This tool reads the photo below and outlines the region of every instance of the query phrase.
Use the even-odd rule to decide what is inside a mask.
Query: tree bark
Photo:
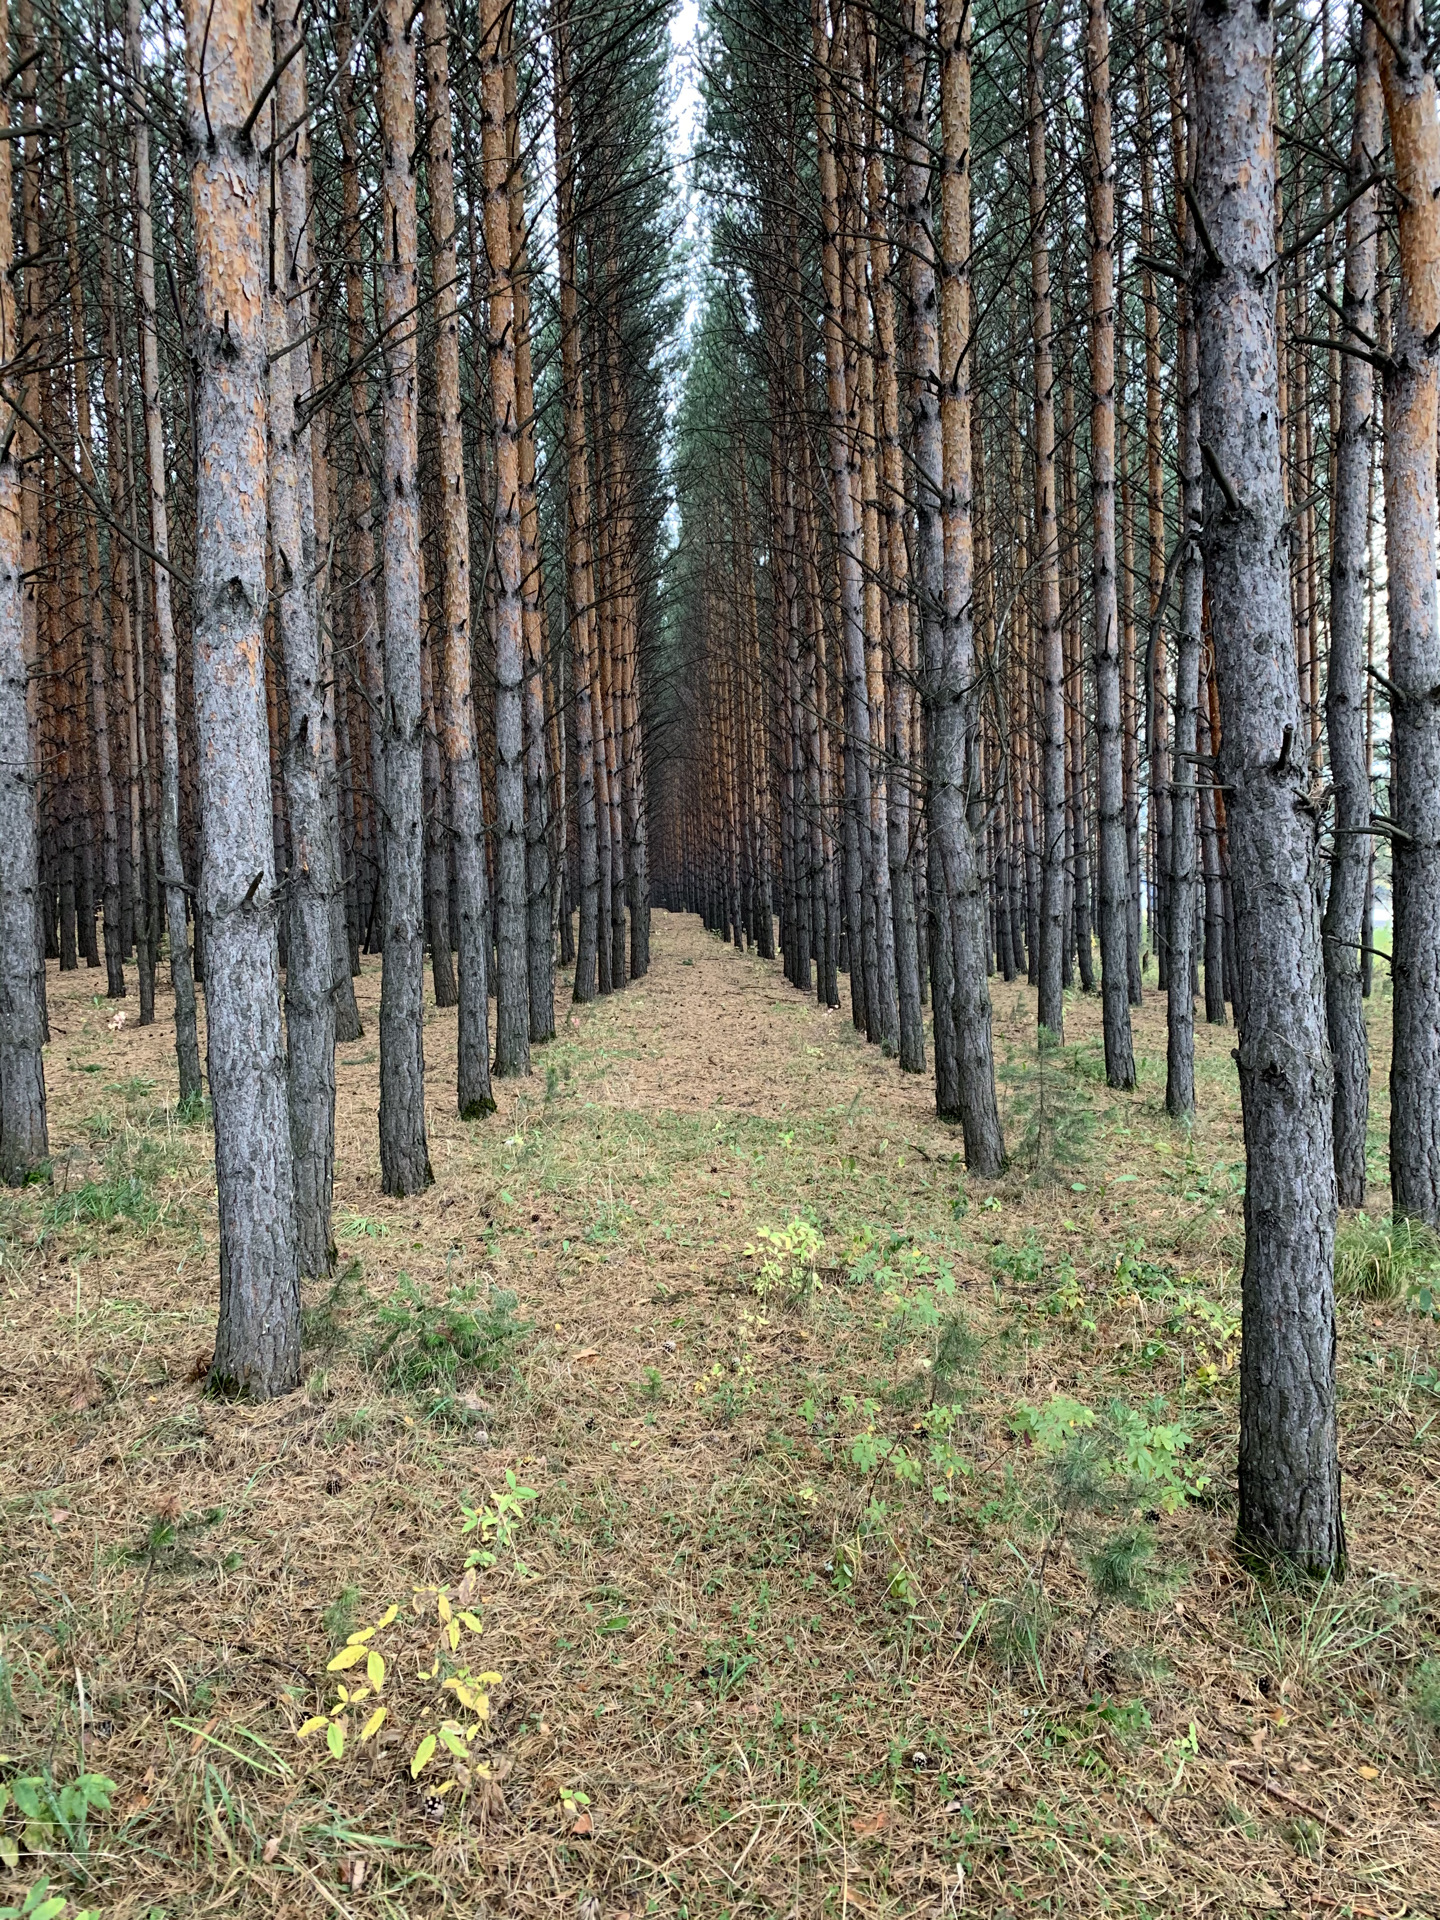
[[[997,1175],[1006,1163],[995,1085],[983,875],[971,817],[971,804],[979,802],[984,782],[977,758],[974,568],[970,376],[971,126],[970,7],[967,0],[939,0],[941,143],[941,221],[937,253],[941,279],[940,340],[942,456],[943,612],[936,651],[925,661],[930,835],[944,883],[944,901],[932,910],[949,912],[951,968],[951,1005],[959,1083],[959,1108],[967,1168],[983,1176]]]
[[[495,460],[494,565],[495,572],[496,912],[497,987],[495,1073],[503,1078],[529,1073],[530,1006],[527,956],[526,873],[522,704],[524,681],[520,474],[515,354],[515,301],[511,251],[505,89],[511,13],[504,0],[482,0],[480,35],[482,158],[485,245],[489,264],[488,345]]]
[[[1376,10],[1383,40],[1380,61],[1399,205],[1399,293],[1385,383],[1384,475],[1391,684],[1391,801],[1394,904],[1390,1162],[1392,1198],[1397,1212],[1440,1226],[1440,632],[1436,596],[1436,444],[1440,367],[1432,340],[1440,318],[1440,117],[1423,10],[1416,0],[1381,0]]]
[[[43,1054],[45,1021],[43,957],[38,935],[39,846],[28,706],[29,661],[25,644],[21,483],[16,453],[16,419],[7,405],[0,410],[3,455],[0,459],[0,1179],[11,1185],[22,1185],[47,1160],[48,1140]],[[0,138],[0,361],[11,363],[17,350],[17,316],[13,277],[12,164],[15,142]],[[0,133],[9,133],[9,105],[0,96]]]
[[[1135,1070],[1130,1020],[1129,877],[1124,780],[1120,626],[1116,566],[1115,483],[1115,422],[1114,163],[1111,121],[1109,0],[1088,0],[1086,54],[1090,97],[1091,333],[1091,469],[1096,698],[1099,924],[1104,1047],[1108,1085],[1121,1089],[1135,1086]]]
[[[448,61],[447,0],[429,0],[426,9],[426,103],[429,134],[427,177],[434,230],[435,354],[443,554],[441,692],[442,741],[450,775],[451,822],[457,915],[458,1005],[457,1101],[461,1118],[476,1118],[495,1109],[490,1080],[488,1024],[487,877],[484,821],[471,686],[471,591],[469,525],[461,414],[453,128]]]
[[[1330,640],[1325,719],[1335,797],[1334,840],[1323,929],[1328,1036],[1335,1069],[1333,1128],[1339,1204],[1350,1209],[1364,1205],[1369,1068],[1360,965],[1371,842],[1371,800],[1366,731],[1366,593],[1369,570],[1370,467],[1374,419],[1374,373],[1370,363],[1357,354],[1341,354],[1330,572]],[[1351,202],[1346,218],[1343,307],[1352,342],[1375,335],[1376,194],[1372,186]],[[1372,16],[1364,17],[1359,36],[1349,187],[1353,193],[1381,162],[1384,138],[1377,32]]]
[[[287,875],[285,995],[289,1114],[294,1175],[296,1255],[302,1277],[327,1275],[336,1260],[330,1217],[334,1175],[335,1033],[333,902],[337,887],[332,801],[324,770],[324,688],[317,605],[312,463],[296,406],[295,375],[302,362],[294,348],[292,311],[287,296],[293,243],[287,221],[291,196],[281,196],[276,168],[268,183],[268,250],[265,303],[268,358],[268,507],[275,630],[285,674],[286,730],[283,742],[284,779],[289,815],[291,865]],[[270,139],[278,137],[279,102],[271,94]],[[284,57],[279,31],[274,38],[274,58]]]
[[[1190,13],[1197,143],[1194,189],[1203,264],[1198,263],[1193,297],[1200,380],[1201,442],[1211,474],[1205,555],[1221,708],[1221,777],[1226,789],[1241,996],[1237,1053],[1247,1156],[1240,1420],[1240,1539],[1248,1549],[1322,1575],[1343,1569],[1345,1552],[1337,1442],[1333,1260],[1336,1197],[1331,1129],[1332,1075],[1327,1047],[1317,887],[1317,819],[1307,792],[1291,611],[1289,555],[1280,466],[1274,252],[1273,14],[1266,0],[1197,0]]]
[[[424,937],[422,727],[420,644],[421,607],[416,354],[418,288],[415,105],[417,15],[400,0],[385,0],[380,35],[380,129],[383,154],[383,297],[386,340],[383,401],[384,771],[382,816],[384,929],[380,1023],[380,1135],[383,1191],[407,1196],[429,1187],[433,1178],[426,1139],[423,1039]]]
[[[1064,667],[1061,615],[1055,455],[1053,331],[1048,240],[1044,75],[1045,40],[1040,0],[1027,0],[1028,143],[1034,410],[1034,461],[1038,639],[1043,690],[1041,892],[1039,938],[1038,1025],[1057,1041],[1063,1039],[1064,1015],[1062,983],[1067,932],[1065,921],[1065,864],[1066,818]]]
[[[243,129],[261,79],[270,66],[269,31],[251,0],[190,0],[186,7],[187,105],[197,269],[197,306],[191,343],[196,359],[196,548],[194,566],[194,682],[202,751],[198,771],[204,842],[199,905],[206,969],[209,1076],[214,1114],[220,1230],[220,1308],[211,1378],[215,1389],[266,1398],[294,1389],[300,1378],[300,1299],[293,1221],[293,1177],[281,1025],[264,661],[266,476],[263,206],[257,152]]]

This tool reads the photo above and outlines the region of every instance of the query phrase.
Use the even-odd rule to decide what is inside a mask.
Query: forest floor
[[[1198,1030],[1200,1117],[1187,1133],[1163,1113],[1164,1001],[1151,992],[1137,1020],[1138,1091],[1106,1091],[1094,999],[1069,998],[1064,1050],[1036,1059],[1030,993],[995,982],[997,1054],[1014,1169],[998,1183],[971,1182],[926,1077],[908,1078],[765,963],[725,948],[692,920],[657,914],[650,977],[600,1005],[561,1013],[561,1034],[484,1123],[453,1116],[455,1013],[426,1007],[431,1191],[405,1203],[378,1194],[376,960],[357,983],[366,1037],[340,1050],[335,1280],[306,1289],[307,1382],[261,1408],[205,1397],[217,1289],[214,1181],[206,1124],[177,1116],[168,993],[152,1029],[95,993],[96,975],[50,973],[53,1182],[0,1200],[0,1792],[8,1787],[0,1902],[35,1887],[118,1920],[203,1915],[782,1916],[1440,1914],[1440,1333],[1425,1259],[1380,1243],[1368,1291],[1341,1301],[1340,1365],[1351,1575],[1306,1589],[1258,1579],[1233,1550],[1243,1154],[1229,1030]],[[1383,1180],[1385,1000],[1377,999],[1374,1164]]]

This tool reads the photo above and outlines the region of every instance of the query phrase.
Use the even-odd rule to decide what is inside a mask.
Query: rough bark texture
[[[289,728],[283,747],[291,858],[287,884],[285,995],[289,1109],[294,1175],[296,1256],[303,1277],[328,1274],[336,1259],[330,1221],[334,1171],[335,1019],[332,908],[337,882],[331,797],[324,775],[324,694],[315,588],[314,508],[310,448],[298,430],[294,376],[304,362],[293,349],[291,312],[286,295],[290,234],[274,173],[270,182],[265,327],[269,360],[267,493],[275,631],[284,666]]]
[[[76,188],[68,132],[61,131],[62,178],[66,213],[68,278],[78,470],[91,496],[79,504],[84,529],[85,651],[96,798],[100,815],[104,951],[109,998],[125,998],[118,820],[113,776],[106,661],[105,597],[102,591],[98,516],[91,499],[103,491],[94,459],[90,395],[91,366],[87,344]],[[65,97],[63,86],[57,92],[63,122]]]
[[[537,457],[530,313],[530,273],[524,193],[525,173],[516,100],[516,69],[514,58],[506,60],[505,81],[509,191],[510,254],[514,277],[514,328],[520,512],[522,631],[525,666],[523,703],[524,777],[526,804],[527,946],[530,1040],[540,1044],[554,1038],[554,944],[552,918],[549,818],[549,769],[547,763],[541,558],[536,475]]]
[[[315,281],[310,173],[308,84],[303,36],[303,0],[275,0],[274,52],[279,75],[274,94],[278,130],[292,130],[275,155],[286,239],[282,280],[294,366],[291,375],[297,409],[295,436],[302,541],[315,617],[317,681],[309,699],[311,735],[318,728],[318,744],[312,747],[313,770],[321,788],[313,831],[326,833],[325,864],[328,872],[334,1040],[349,1043],[361,1037],[362,1029],[351,975],[339,807],[332,618],[327,602],[329,543],[328,465],[324,435],[325,414],[300,413],[307,366],[314,386],[324,386],[317,341],[312,338]],[[292,738],[296,728],[292,691]]]
[[[927,214],[931,167],[929,145],[923,115],[923,45],[925,22],[923,0],[909,0],[906,36],[902,44],[902,134],[901,205],[907,261],[906,286],[911,382],[911,455],[914,466],[916,583],[922,664],[939,656],[944,605],[944,529],[941,508],[944,468],[943,430],[940,407],[940,355],[933,238]],[[939,910],[947,894],[935,835],[926,832],[929,967],[933,1016],[937,1114],[955,1120],[960,1116],[960,1066],[956,1052],[950,919]]]
[[[392,1195],[412,1194],[432,1183],[426,1136],[423,1043],[424,934],[420,540],[417,428],[416,310],[418,297],[415,104],[417,16],[400,0],[386,0],[382,20],[380,60],[380,122],[383,151],[383,291],[386,334],[383,409],[384,746],[383,857],[384,934],[380,1020],[380,1135],[383,1190]]]
[[[300,1377],[300,1299],[293,1225],[293,1179],[282,1034],[264,662],[266,495],[266,383],[263,210],[258,157],[242,129],[269,58],[269,37],[249,0],[192,0],[186,7],[187,96],[197,276],[192,343],[196,361],[196,547],[194,571],[194,684],[200,751],[198,773],[203,841],[199,912],[206,971],[208,1063],[213,1108],[220,1229],[220,1307],[211,1379],[216,1388],[264,1398],[293,1389]]]
[[[459,1011],[457,1094],[460,1116],[472,1119],[495,1109],[490,1080],[488,1025],[487,881],[483,810],[471,687],[469,524],[461,421],[455,203],[446,0],[429,0],[426,10],[426,101],[429,132],[428,183],[434,229],[435,359],[443,554],[441,692],[442,741],[450,775],[451,823],[455,884]]]
[[[1323,929],[1328,1037],[1335,1070],[1333,1113],[1335,1164],[1340,1206],[1354,1208],[1365,1203],[1369,1068],[1360,965],[1370,848],[1371,806],[1366,735],[1366,596],[1369,538],[1369,488],[1374,405],[1374,371],[1369,361],[1353,353],[1341,357],[1330,571],[1330,643],[1325,717],[1335,798],[1334,840]],[[1376,194],[1373,186],[1351,202],[1346,221],[1343,308],[1353,339],[1375,338]],[[1352,191],[1371,176],[1382,157],[1384,136],[1377,33],[1373,18],[1365,17],[1360,32],[1349,184]]]
[[[1088,0],[1086,52],[1090,102],[1090,156],[1091,448],[1094,652],[1096,687],[1099,937],[1101,957],[1104,1048],[1108,1084],[1121,1089],[1134,1086],[1135,1072],[1130,1019],[1130,894],[1122,736],[1121,645],[1116,565],[1115,456],[1114,164],[1111,120],[1109,0]]]
[[[1201,456],[1199,450],[1198,355],[1194,327],[1182,321],[1181,348],[1182,417],[1181,454],[1184,551],[1181,560],[1180,608],[1175,651],[1175,683],[1168,842],[1170,862],[1166,899],[1168,915],[1167,1058],[1166,1108],[1173,1117],[1184,1118],[1194,1113],[1194,994],[1197,880],[1197,709],[1204,589],[1203,560],[1198,543],[1187,534],[1201,517]]]
[[[842,314],[840,219],[831,74],[831,53],[817,8],[814,19],[817,124],[819,129],[819,182],[822,235],[823,336],[825,353],[829,467],[839,592],[840,635],[845,694],[844,789],[844,877],[853,1024],[879,1037],[869,1003],[874,982],[867,978],[862,894],[870,840],[870,737],[866,678],[860,514],[857,507],[858,473],[853,470],[854,444],[849,428],[845,330]]]
[[[1193,288],[1199,352],[1201,439],[1212,472],[1205,553],[1221,710],[1220,776],[1226,789],[1241,996],[1238,1059],[1247,1158],[1240,1422],[1240,1537],[1248,1548],[1321,1574],[1341,1569],[1345,1554],[1337,1444],[1333,1254],[1336,1202],[1317,889],[1317,819],[1306,789],[1291,610],[1289,555],[1280,466],[1274,252],[1273,18],[1266,0],[1197,0],[1190,14],[1198,139],[1194,187],[1205,246]]]
[[[590,546],[589,488],[582,356],[576,279],[575,170],[576,161],[570,93],[567,7],[557,18],[555,31],[558,248],[564,432],[567,464],[566,607],[571,639],[574,720],[577,746],[576,805],[579,884],[579,924],[573,994],[577,1003],[594,1000],[597,990],[599,867],[591,677],[594,590]]]
[[[949,912],[952,1013],[959,1073],[959,1105],[967,1168],[982,1175],[996,1175],[1006,1163],[994,1076],[984,882],[970,811],[983,789],[983,771],[977,762],[974,541],[969,339],[971,226],[970,151],[971,80],[969,0],[940,0],[941,118],[941,215],[938,254],[941,277],[940,339],[944,553],[943,612],[937,652],[925,659],[930,834],[946,890],[937,910]]]
[[[45,1038],[44,976],[37,907],[39,849],[27,695],[29,664],[26,656],[23,600],[21,482],[16,456],[16,420],[7,406],[0,413],[4,454],[0,461],[0,1178],[9,1184],[22,1184],[44,1161],[48,1153],[43,1047]],[[10,363],[16,355],[17,315],[12,273],[14,251],[11,208],[12,160],[16,142],[0,138],[0,363]],[[8,134],[8,105],[0,98],[0,134]]]
[[[1392,1198],[1397,1212],[1440,1226],[1440,631],[1436,593],[1436,447],[1440,368],[1433,337],[1440,322],[1440,117],[1422,6],[1415,0],[1382,0],[1376,11],[1383,30],[1381,67],[1399,204],[1399,290],[1385,390],[1384,476],[1391,685],[1391,797],[1394,911],[1390,1159]]]
[[[887,765],[885,818],[899,1031],[899,1065],[903,1072],[924,1072],[925,1052],[914,892],[910,870],[912,666],[910,644],[909,569],[904,452],[900,432],[898,356],[884,158],[879,133],[879,90],[876,84],[873,128],[867,170],[867,201],[871,296],[875,316],[874,351],[884,585],[883,622],[887,647],[883,741]],[[809,985],[807,948],[805,987]]]
[[[1063,980],[1067,933],[1065,921],[1065,861],[1066,823],[1064,656],[1061,616],[1055,451],[1053,335],[1047,221],[1045,110],[1043,79],[1045,40],[1040,0],[1028,0],[1027,31],[1029,196],[1031,231],[1031,314],[1034,390],[1034,457],[1038,643],[1043,686],[1041,887],[1037,1013],[1039,1025],[1058,1039],[1063,1038]]]
[[[503,0],[483,0],[480,39],[482,157],[485,245],[489,265],[488,346],[495,459],[494,568],[495,671],[496,935],[497,981],[495,1073],[502,1078],[528,1073],[530,1022],[527,940],[522,698],[524,684],[519,425],[516,400],[514,287],[512,270],[505,99],[510,13]]]

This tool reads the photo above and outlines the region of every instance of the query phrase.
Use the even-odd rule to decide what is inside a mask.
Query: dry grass
[[[723,949],[690,921],[658,915],[652,977],[576,1016],[488,1123],[452,1117],[454,1014],[430,1012],[426,1036],[434,1189],[418,1202],[380,1199],[375,1125],[378,962],[359,983],[367,1037],[341,1050],[336,1207],[340,1275],[307,1300],[311,1372],[301,1393],[261,1409],[212,1402],[201,1391],[215,1304],[215,1214],[207,1128],[175,1118],[169,1027],[114,1029],[92,974],[51,976],[54,1184],[0,1202],[0,1444],[4,1458],[0,1774],[113,1779],[113,1806],[43,1861],[25,1852],[10,1890],[48,1874],[73,1903],[112,1915],[679,1915],[1440,1914],[1440,1669],[1435,1669],[1440,1431],[1435,1323],[1404,1298],[1341,1305],[1351,1579],[1319,1593],[1260,1586],[1232,1552],[1240,1138],[1228,1033],[1201,1031],[1201,1116],[1187,1137],[1163,1116],[1163,1003],[1140,1015],[1141,1089],[1114,1096],[1098,1072],[1098,1006],[1071,1002],[1069,1047],[1037,1077],[1027,993],[995,985],[1010,1132],[1039,1155],[991,1190],[968,1183],[929,1096],[761,963]],[[468,1786],[429,1806],[409,1776],[436,1630],[408,1610],[413,1589],[457,1582],[479,1537],[461,1522],[505,1487],[507,1469],[538,1496],[479,1580],[480,1665],[500,1673]],[[335,1763],[293,1729],[334,1701],[333,1649],[392,1602],[388,1728]],[[1048,1456],[1016,1416],[1062,1397],[1189,1435],[1175,1466],[1123,1484],[1081,1441]],[[474,1366],[388,1317],[407,1274],[418,1299],[479,1318],[508,1289],[531,1330]],[[760,1300],[747,1245],[802,1216],[823,1236],[814,1270]],[[1154,1541],[1150,1575],[1093,1571],[1094,1549],[1137,1531]],[[922,1369],[958,1307],[937,1390]]]

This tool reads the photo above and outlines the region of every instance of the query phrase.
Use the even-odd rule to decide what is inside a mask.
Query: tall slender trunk
[[[1226,790],[1241,997],[1237,1053],[1247,1154],[1239,1454],[1240,1538],[1249,1549],[1323,1575],[1343,1569],[1345,1552],[1337,1442],[1333,1252],[1336,1202],[1331,1125],[1332,1080],[1324,1023],[1324,988],[1317,892],[1317,819],[1307,792],[1290,599],[1289,553],[1280,468],[1274,250],[1273,14],[1267,0],[1197,0],[1190,13],[1197,146],[1193,191],[1206,262],[1194,279],[1202,448],[1211,476],[1205,555],[1221,708],[1220,776]],[[1434,472],[1434,411],[1426,462]]]
[[[958,1071],[959,1108],[967,1168],[982,1175],[998,1174],[1006,1163],[994,1076],[984,882],[970,811],[984,787],[977,754],[972,471],[970,375],[971,125],[970,7],[967,0],[940,0],[941,214],[938,257],[941,279],[940,334],[942,457],[941,509],[944,534],[943,615],[936,652],[926,660],[929,825],[950,925],[951,1007]]]
[[[1394,897],[1390,1165],[1395,1210],[1440,1226],[1440,698],[1440,632],[1436,596],[1436,440],[1440,371],[1432,338],[1440,322],[1440,112],[1423,9],[1416,0],[1380,0],[1376,14],[1382,33],[1380,63],[1399,201],[1399,293],[1385,383],[1384,475],[1391,684],[1391,797]]]
[[[16,455],[17,421],[8,405],[0,413],[3,453],[0,457],[0,1179],[11,1185],[23,1184],[46,1160],[48,1148],[44,1063],[45,1019],[43,958],[38,936],[39,845],[28,705],[29,661],[25,644],[21,479]],[[15,143],[9,137],[9,104],[0,101],[0,177],[0,359],[9,364],[17,352],[17,315],[13,280],[12,165]]]
[[[1063,1038],[1064,1014],[1062,982],[1065,962],[1066,822],[1064,655],[1061,616],[1056,485],[1053,339],[1047,205],[1044,76],[1045,42],[1041,0],[1027,0],[1027,88],[1034,407],[1035,554],[1039,664],[1043,687],[1041,888],[1037,1023],[1056,1040]]]
[[[502,1078],[529,1073],[530,1015],[527,946],[523,741],[524,677],[520,473],[515,351],[515,296],[511,252],[505,92],[511,13],[504,0],[482,0],[480,35],[482,158],[485,245],[489,263],[488,346],[495,461],[494,562],[495,573],[496,909],[497,991],[495,1073]]]
[[[1115,483],[1115,420],[1114,164],[1111,121],[1109,0],[1088,0],[1086,54],[1089,85],[1091,153],[1090,173],[1091,441],[1094,654],[1096,687],[1099,936],[1102,977],[1103,1029],[1107,1082],[1116,1088],[1134,1087],[1135,1071],[1130,1019],[1129,862],[1126,831],[1120,625],[1116,564]]]
[[[115,679],[121,707],[117,729],[123,748],[125,836],[122,845],[128,871],[125,893],[126,951],[135,951],[140,1005],[139,1025],[154,1023],[154,975],[145,892],[145,867],[140,783],[139,718],[136,706],[135,639],[143,625],[143,605],[131,603],[131,557],[117,527],[112,527],[109,546],[111,630]],[[97,166],[100,236],[100,303],[104,366],[102,383],[107,461],[106,487],[112,510],[121,526],[131,514],[130,477],[126,459],[127,420],[121,403],[126,371],[115,285],[113,251],[119,197],[113,186],[114,160],[107,152]]]
[[[457,1103],[462,1118],[474,1118],[495,1110],[490,1078],[488,1025],[487,878],[484,820],[471,687],[471,589],[469,524],[460,399],[460,366],[452,107],[449,81],[447,0],[428,0],[425,13],[425,80],[428,135],[427,180],[435,238],[432,272],[435,295],[435,365],[443,570],[439,709],[444,752],[449,770],[458,967]]]
[[[97,512],[90,500],[82,499],[79,506],[84,532],[86,666],[96,788],[101,824],[104,947],[108,997],[123,998],[126,993],[123,965],[118,819],[113,776],[106,663],[105,596],[102,592]],[[89,385],[91,370],[86,333],[76,188],[68,133],[61,131],[61,158],[66,220],[73,390],[80,476],[93,496],[102,492],[94,457]],[[64,122],[64,90],[60,89],[60,115]]]
[[[267,484],[263,205],[258,157],[245,125],[262,76],[270,67],[270,34],[252,0],[190,0],[186,7],[187,106],[198,286],[191,345],[196,359],[196,548],[194,562],[194,683],[200,737],[227,749],[200,755],[198,770],[204,845],[199,903],[207,986],[207,1032],[220,1224],[220,1307],[211,1379],[217,1389],[267,1398],[293,1389],[300,1376],[300,1312],[276,926],[279,909],[273,864],[264,655]]]
[[[416,315],[418,290],[415,105],[417,16],[400,0],[385,0],[380,37],[380,129],[382,148],[384,375],[383,415],[384,769],[382,820],[384,929],[380,1018],[380,1135],[383,1191],[396,1196],[422,1191],[433,1179],[426,1138],[423,1039],[424,938],[420,536],[418,478]]]
[[[1323,929],[1328,1035],[1335,1073],[1333,1120],[1336,1174],[1340,1206],[1354,1208],[1365,1203],[1369,1078],[1368,1045],[1363,1012],[1361,958],[1371,839],[1371,799],[1366,733],[1366,593],[1369,570],[1370,471],[1374,418],[1374,373],[1366,358],[1342,354],[1330,563],[1330,639],[1326,723],[1335,802],[1334,840]],[[1343,301],[1347,329],[1353,341],[1375,337],[1376,195],[1372,186],[1352,201],[1346,219]],[[1354,192],[1381,161],[1384,136],[1377,33],[1373,17],[1366,15],[1360,27],[1349,185]]]
[[[280,130],[278,98],[272,93],[270,120],[271,164],[267,194],[268,232],[265,296],[269,381],[268,404],[268,506],[275,629],[286,679],[286,729],[282,746],[292,854],[286,896],[285,997],[289,1112],[294,1173],[296,1253],[302,1277],[321,1277],[335,1264],[330,1214],[334,1175],[335,1041],[333,902],[337,886],[331,795],[324,774],[324,686],[317,607],[312,463],[298,410],[294,379],[303,362],[294,350],[293,320],[287,296],[293,242],[287,219],[293,200],[281,192],[275,143]],[[283,59],[283,44],[277,30],[273,54]]]
[[[301,414],[303,369],[309,366],[312,388],[324,386],[313,328],[314,220],[310,182],[309,102],[301,0],[275,0],[276,120],[288,136],[275,156],[286,237],[283,277],[296,412],[294,435],[302,544],[316,628],[316,683],[306,700],[314,774],[321,787],[313,816],[312,847],[322,831],[327,841],[323,856],[330,928],[334,1039],[348,1043],[363,1033],[351,977],[336,749],[336,698],[333,632],[327,601],[329,544],[328,475],[323,415]],[[292,689],[292,740],[298,727]]]
[[[1167,1110],[1174,1118],[1187,1118],[1194,1113],[1194,986],[1195,982],[1198,824],[1197,706],[1200,682],[1201,635],[1204,607],[1204,563],[1200,543],[1192,535],[1203,519],[1203,496],[1198,348],[1188,286],[1182,287],[1178,313],[1180,387],[1179,414],[1181,505],[1180,609],[1176,641],[1173,734],[1169,796],[1169,866],[1167,878]],[[1192,276],[1196,266],[1196,236],[1183,191],[1194,170],[1195,121],[1193,103],[1187,124],[1183,95],[1184,79],[1178,46],[1169,46],[1170,109],[1176,213],[1182,255]]]
[[[832,78],[833,53],[818,4],[813,14],[822,238],[823,333],[825,357],[829,458],[845,694],[844,769],[844,878],[852,1015],[856,1027],[868,1030],[862,892],[865,861],[861,835],[868,848],[870,811],[869,714],[866,678],[860,514],[857,507],[858,475],[853,469],[853,440],[850,432],[844,325],[842,311],[840,214]]]
[[[599,870],[595,761],[591,688],[594,616],[594,582],[591,558],[589,488],[582,345],[578,317],[576,201],[576,160],[569,72],[568,0],[563,0],[554,28],[558,258],[564,433],[567,468],[566,607],[571,639],[574,722],[577,748],[576,803],[579,886],[579,926],[573,996],[581,1004],[595,998],[598,938]]]
[[[525,676],[523,694],[527,896],[526,937],[530,1040],[539,1044],[554,1038],[554,946],[552,920],[549,814],[540,543],[536,480],[537,450],[531,338],[530,269],[514,58],[504,66],[509,172],[510,255],[514,274],[514,326],[521,549],[521,599]]]

